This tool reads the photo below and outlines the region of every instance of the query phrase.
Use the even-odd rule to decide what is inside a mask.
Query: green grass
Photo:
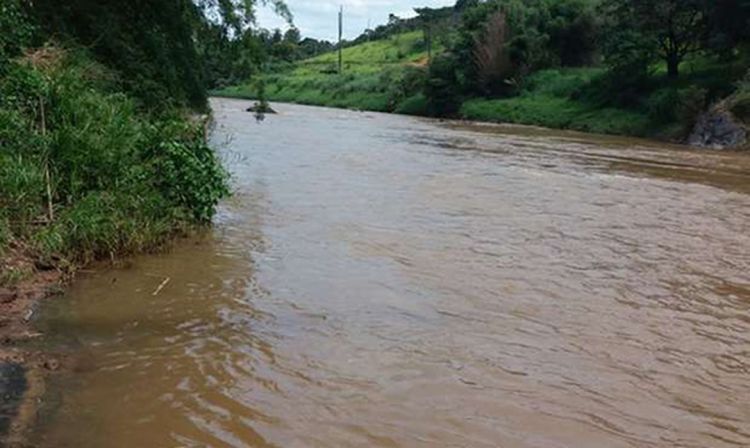
[[[291,68],[282,69],[280,73],[264,77],[266,99],[273,101],[343,108],[389,112],[402,109],[407,113],[419,114],[418,106],[423,105],[411,97],[417,92],[408,92],[405,83],[412,72],[421,70],[427,60],[422,32],[410,32],[379,41],[371,42],[343,49],[343,74],[336,73],[338,57],[336,52],[327,53],[298,63]],[[256,83],[230,87],[214,92],[213,95],[250,99],[255,99],[257,95]],[[409,103],[401,107],[408,98]]]
[[[601,69],[593,68],[582,69],[544,70],[536,73],[529,78],[523,90],[518,96],[504,99],[493,99],[477,98],[466,101],[462,106],[460,113],[463,118],[471,120],[516,123],[562,129],[571,129],[585,132],[609,134],[646,135],[650,132],[651,122],[647,113],[592,104],[582,100],[575,100],[576,92],[588,85],[591,80],[602,73]]]
[[[376,73],[391,65],[401,65],[407,63],[418,63],[426,61],[427,55],[422,32],[416,31],[393,36],[387,39],[370,42],[343,49],[343,56],[345,73]],[[314,75],[322,72],[335,70],[338,59],[338,52],[331,52],[300,62],[293,72],[295,76]],[[436,48],[436,52],[442,51],[440,48]]]
[[[191,226],[209,222],[220,198],[227,194],[226,175],[213,151],[205,144],[201,125],[190,122],[185,112],[175,110],[163,115],[145,113],[138,110],[133,99],[116,91],[118,87],[96,76],[103,69],[81,54],[48,47],[26,60],[13,64],[0,79],[0,255],[10,241],[17,241],[30,252],[29,256],[43,260],[63,260],[67,264],[84,264],[95,259],[151,250]]]
[[[524,96],[517,98],[501,100],[474,99],[464,103],[461,110],[462,116],[470,120],[526,124],[562,129],[571,129],[586,132],[606,134],[641,135],[646,135],[649,127],[648,117],[644,114],[612,108],[596,109],[568,99],[540,96]]]

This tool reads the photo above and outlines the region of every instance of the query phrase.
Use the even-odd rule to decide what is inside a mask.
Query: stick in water
[[[157,296],[170,281],[172,279],[169,277],[167,277],[159,286],[154,292],[152,295],[155,296]]]

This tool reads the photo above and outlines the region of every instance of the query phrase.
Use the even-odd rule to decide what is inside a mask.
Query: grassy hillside
[[[421,96],[410,83],[417,80],[425,70],[427,55],[422,32],[410,32],[379,41],[371,42],[343,49],[344,74],[337,74],[338,53],[332,52],[302,61],[291,67],[276,67],[279,73],[264,77],[265,93],[269,100],[305,104],[390,112],[394,111],[407,112]],[[224,89],[214,93],[220,96],[247,98],[257,98],[258,87],[256,82]]]

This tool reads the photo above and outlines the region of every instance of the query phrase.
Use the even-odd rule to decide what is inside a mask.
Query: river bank
[[[670,144],[690,146],[696,148],[742,151],[750,150],[750,131],[743,121],[726,110],[717,111],[716,107],[707,110],[701,117],[694,129],[687,131],[674,125],[649,129],[649,118],[642,114],[609,108],[601,109],[592,109],[585,106],[557,101],[536,100],[529,98],[507,100],[474,99],[465,102],[458,117],[447,117],[442,119],[477,124],[535,126],[552,130],[580,132],[594,136],[603,135],[638,138]],[[378,112],[399,115],[441,119],[427,114],[421,106],[413,108],[408,104],[402,109],[390,110],[375,96],[372,101],[359,101],[352,103],[314,94],[278,95],[272,93],[265,96],[269,100],[280,103],[337,108],[345,110]],[[251,88],[233,87],[212,92],[213,97],[220,98],[256,101],[257,97]],[[415,98],[414,102],[423,102],[424,98]]]
[[[86,264],[68,265],[64,270],[59,266],[45,265],[22,247],[12,245],[0,259],[0,266],[10,266],[23,271],[25,275],[11,286],[0,287],[0,379],[0,395],[3,401],[0,405],[0,446],[11,448],[35,446],[31,441],[34,429],[45,415],[57,411],[48,409],[50,400],[49,387],[58,378],[70,377],[82,368],[81,349],[71,350],[59,350],[45,346],[44,339],[66,337],[66,334],[39,327],[39,312],[59,301],[64,302],[71,287],[87,276],[118,272],[129,268],[135,260],[147,257],[157,257],[183,246],[189,246],[207,233],[204,226],[174,236],[156,248],[139,253],[125,254],[112,258],[94,260]],[[159,278],[150,294],[156,296],[168,285],[170,278]]]
[[[219,200],[229,194],[227,174],[213,148],[207,143],[207,118],[196,119],[186,107],[147,112],[108,75],[106,69],[75,50],[49,44],[7,62],[0,76],[0,115],[3,127],[0,142],[0,337],[0,393],[12,398],[0,411],[0,436],[5,432],[12,441],[34,416],[34,405],[41,391],[45,372],[58,369],[66,363],[43,350],[29,349],[40,336],[31,323],[41,299],[59,294],[78,271],[102,260],[114,261],[134,254],[152,252],[169,244],[175,238],[210,223]]]
[[[64,268],[47,264],[40,258],[36,257],[20,243],[9,245],[0,261],[0,265],[5,273],[10,267],[17,272],[23,272],[23,276],[12,284],[0,287],[0,368],[0,397],[4,397],[0,409],[0,446],[15,447],[26,447],[31,429],[37,424],[41,405],[44,401],[48,382],[55,375],[71,374],[77,367],[79,358],[76,354],[44,349],[38,342],[49,335],[39,331],[37,323],[37,312],[51,301],[62,300],[67,290],[79,275],[124,268],[134,254],[105,260],[100,259],[83,264],[66,264]],[[170,241],[148,251],[154,253],[167,251],[175,245],[188,239],[186,235],[174,235]]]
[[[259,95],[269,101],[498,123],[524,124],[591,133],[640,137],[710,148],[748,148],[750,89],[747,52],[740,51],[731,59],[714,57],[708,52],[692,55],[683,62],[680,78],[668,77],[667,68],[656,60],[643,75],[617,77],[615,69],[601,62],[578,65],[543,64],[533,69],[521,69],[522,75],[497,80],[486,86],[471,69],[477,62],[470,57],[471,51],[445,48],[448,38],[429,55],[426,50],[423,33],[417,31],[397,33],[375,40],[366,39],[341,51],[343,63],[339,73],[337,52],[331,52],[292,62],[277,62],[247,81],[221,86],[212,95],[231,98],[252,99]]]
[[[46,376],[62,367],[63,362],[59,356],[46,352],[27,348],[30,342],[43,336],[34,328],[33,321],[34,312],[43,300],[56,296],[62,292],[68,278],[62,271],[56,269],[38,270],[35,266],[34,260],[19,247],[11,247],[0,261],[0,265],[5,269],[11,265],[27,273],[23,279],[9,287],[0,287],[0,379],[0,397],[4,398],[0,410],[0,442],[5,446],[23,446],[23,440],[28,430],[35,422],[37,407],[44,394]]]

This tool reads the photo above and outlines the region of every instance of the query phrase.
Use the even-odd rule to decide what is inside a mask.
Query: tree
[[[0,6],[0,69],[1,71],[7,59],[18,54],[24,46],[29,44],[34,33],[34,29],[24,11],[19,0],[4,0]]]
[[[290,27],[285,33],[283,39],[284,42],[290,43],[294,45],[298,45],[301,40],[301,34],[299,30],[295,27]]]
[[[199,59],[192,39],[194,18],[200,14],[191,0],[143,0],[136,2],[124,2],[117,0],[36,0],[26,3],[31,14],[42,28],[40,38],[45,39],[49,36],[73,40],[85,47],[101,62],[117,71],[121,76],[122,85],[139,99],[144,106],[154,109],[171,104],[202,108],[206,106],[207,97]]]
[[[458,62],[454,56],[450,54],[444,54],[436,57],[429,66],[428,78],[425,84],[425,95],[429,101],[427,107],[429,113],[434,116],[451,116],[458,112],[460,105],[460,95],[458,83],[456,67],[458,67]]]
[[[472,8],[478,5],[479,4],[479,0],[457,0],[457,1],[454,6],[454,10],[460,13],[461,13],[470,8]]]
[[[710,29],[707,38],[706,47],[717,52],[724,57],[729,58],[733,56],[733,52],[741,43],[750,40],[750,0],[715,0],[707,10]]]
[[[492,15],[486,25],[486,32],[476,38],[473,54],[473,61],[476,67],[477,80],[480,88],[484,91],[490,93],[498,90],[499,86],[503,86],[512,75],[513,69],[506,44],[508,34],[506,13],[500,9]]]
[[[545,24],[548,29],[549,41],[559,61],[561,66],[583,66],[592,64],[598,48],[599,32],[591,2],[586,0],[569,0],[565,1],[557,1],[550,6],[550,14],[552,19]]]
[[[202,109],[207,105],[207,88],[248,75],[261,54],[252,41],[256,36],[251,31],[255,22],[255,7],[259,4],[272,5],[280,16],[291,22],[292,17],[283,0],[65,0],[24,0],[27,9],[43,29],[39,34],[43,40],[53,35],[59,39],[74,41],[86,48],[101,62],[118,72],[123,86],[147,108],[155,109],[178,105]]]
[[[284,0],[195,0],[195,2],[204,13],[204,16],[208,19],[223,26],[228,33],[230,31],[236,35],[240,35],[248,28],[256,24],[256,18],[255,13],[256,7],[259,3],[263,5],[271,5],[277,14],[291,24],[293,17]]]
[[[602,6],[607,20],[607,34],[611,40],[619,40],[634,38],[642,41],[655,50],[654,56],[664,61],[667,66],[668,77],[672,79],[678,78],[680,65],[689,54],[698,50],[706,32],[707,23],[703,0],[605,0]],[[621,49],[624,45],[611,45],[609,49]],[[619,56],[611,53],[607,56],[616,58]]]

